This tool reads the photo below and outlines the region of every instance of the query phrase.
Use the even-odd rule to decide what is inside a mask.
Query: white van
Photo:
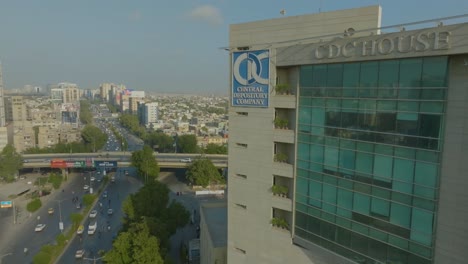
[[[95,223],[90,224],[88,228],[88,235],[93,235],[97,229],[97,222],[93,222]]]

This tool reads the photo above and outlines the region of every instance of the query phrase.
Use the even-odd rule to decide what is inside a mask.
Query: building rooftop
[[[205,203],[207,204],[202,204],[201,209],[203,212],[207,226],[209,230],[210,238],[212,242],[214,247],[227,247],[227,207],[226,203]]]

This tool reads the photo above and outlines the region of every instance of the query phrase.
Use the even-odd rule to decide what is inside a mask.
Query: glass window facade
[[[300,81],[296,186],[295,235],[361,263],[387,262],[398,263],[432,263],[440,170],[439,162],[442,145],[447,87],[447,72],[448,58],[444,56],[380,61],[301,66]]]

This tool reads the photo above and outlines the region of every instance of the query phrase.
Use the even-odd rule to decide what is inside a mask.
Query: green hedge
[[[35,199],[28,203],[27,206],[27,210],[30,212],[34,212],[38,210],[42,205],[42,203],[40,199],[39,198],[35,198]]]

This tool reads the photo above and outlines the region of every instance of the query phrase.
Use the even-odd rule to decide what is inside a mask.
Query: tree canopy
[[[157,151],[161,153],[169,153],[174,152],[174,140],[172,137],[161,132],[152,132],[148,134],[147,135],[145,139],[145,144],[149,145],[149,146],[153,147],[157,146]]]
[[[149,146],[145,145],[142,150],[132,152],[131,160],[132,166],[137,168],[138,173],[140,177],[151,177],[154,181],[159,175],[159,167],[155,157],[153,151]]]
[[[104,259],[107,263],[119,263],[124,264],[129,263],[147,264],[145,263],[163,264],[164,262],[160,252],[160,246],[158,238],[150,234],[148,225],[144,218],[139,222],[132,223],[127,231],[120,233],[119,235],[113,243],[113,248],[105,254]]]
[[[7,144],[3,149],[1,153],[0,154],[0,178],[8,182],[10,182],[14,180],[17,173],[19,169],[23,168],[23,161],[21,155],[19,155],[13,145],[9,144]]]
[[[225,145],[219,145],[211,143],[210,143],[204,148],[203,152],[206,154],[226,154],[228,153],[227,146]]]
[[[188,168],[186,172],[187,179],[194,185],[200,185],[205,187],[211,184],[220,184],[225,182],[223,178],[218,170],[209,159],[203,159],[198,159],[193,162]]]
[[[146,184],[136,193],[129,196],[124,200],[122,208],[125,214],[123,231],[114,242],[113,249],[124,248],[119,251],[122,258],[133,262],[115,262],[118,263],[138,263],[134,255],[127,253],[135,251],[128,251],[129,248],[135,250],[134,244],[132,244],[133,238],[128,233],[132,232],[136,233],[147,228],[149,235],[157,237],[159,242],[159,252],[164,256],[168,252],[169,242],[169,238],[176,232],[177,228],[185,226],[189,221],[190,213],[185,209],[183,205],[175,201],[170,201],[168,187],[158,181],[151,181]],[[143,251],[155,244],[142,244]],[[109,253],[113,259],[115,252]],[[141,239],[146,240],[146,235]],[[136,225],[140,228],[134,229]],[[158,263],[156,262],[145,262],[148,263]],[[124,241],[130,241],[129,243]]]
[[[90,108],[90,104],[88,101],[84,100],[80,100],[80,121],[85,124],[91,124],[93,121],[93,117]]]
[[[197,145],[197,140],[195,135],[182,135],[177,137],[177,148],[179,153],[198,153],[199,151],[199,149]]]
[[[129,129],[133,133],[139,137],[143,139],[146,138],[146,129],[145,127],[140,125],[138,118],[136,115],[128,114],[122,114],[119,119],[120,123],[125,127]]]
[[[81,134],[81,136],[84,142],[84,144],[89,146],[94,152],[97,150],[101,149],[105,144],[107,140],[107,134],[103,133],[98,127],[91,125],[87,125],[82,129]]]

